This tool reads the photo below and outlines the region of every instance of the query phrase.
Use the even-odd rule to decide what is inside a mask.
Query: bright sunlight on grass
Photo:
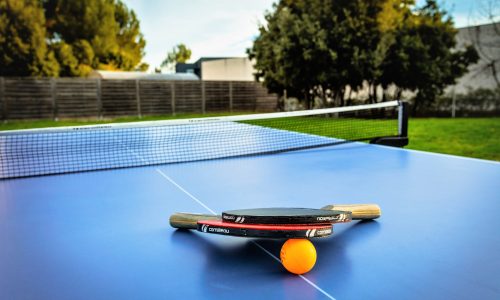
[[[500,161],[500,118],[417,118],[409,120],[409,132],[410,142],[407,148],[412,149],[456,155]]]

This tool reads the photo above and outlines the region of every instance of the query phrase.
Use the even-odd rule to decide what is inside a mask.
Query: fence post
[[[8,115],[7,110],[7,101],[5,95],[5,81],[4,77],[0,77],[0,101],[2,112],[2,116],[3,122],[6,122],[7,120]]]
[[[51,98],[52,102],[52,107],[53,119],[54,121],[58,121],[58,112],[57,97],[56,86],[56,82],[55,78],[51,78],[50,81]]]
[[[102,120],[103,116],[102,109],[103,105],[102,104],[102,92],[101,88],[102,86],[101,82],[101,78],[97,78],[96,82],[97,86],[96,94],[97,98],[97,106],[98,116],[97,116],[99,120]]]
[[[231,113],[233,110],[233,86],[232,81],[229,81],[229,109]]]
[[[176,111],[175,92],[175,81],[171,81],[171,105],[172,115],[174,116],[176,115]]]
[[[139,79],[136,79],[135,82],[136,96],[137,110],[137,114],[139,119],[142,118],[141,105],[140,88],[140,84]]]
[[[205,82],[203,81],[201,81],[201,92],[202,100],[201,102],[202,108],[201,110],[203,115],[204,114],[206,113],[206,103],[205,86]]]

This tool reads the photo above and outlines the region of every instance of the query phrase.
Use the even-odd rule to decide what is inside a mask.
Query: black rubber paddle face
[[[347,222],[351,221],[351,213],[346,211],[326,210],[320,209],[298,208],[257,208],[255,209],[246,209],[226,211],[222,213],[222,221],[226,222],[242,224],[329,224]]]
[[[331,235],[333,232],[333,226],[330,224],[296,225],[272,225],[250,224],[243,224],[229,223],[220,221],[208,220],[197,221],[197,230],[206,233],[219,234],[223,235],[247,237],[268,238],[306,238],[325,237]]]

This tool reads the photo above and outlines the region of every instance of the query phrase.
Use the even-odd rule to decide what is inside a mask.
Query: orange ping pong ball
[[[298,275],[306,273],[312,269],[315,264],[317,256],[316,250],[313,244],[309,240],[305,239],[288,239],[284,244],[281,249],[280,255],[281,261],[284,267],[290,272]]]

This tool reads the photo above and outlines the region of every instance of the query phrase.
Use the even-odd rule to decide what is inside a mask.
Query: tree
[[[141,63],[141,59],[145,54],[144,50],[146,43],[142,34],[140,31],[140,24],[134,11],[132,10],[128,10],[126,6],[118,0],[115,5],[115,20],[117,21],[119,30],[117,35],[118,53],[120,60],[119,69],[130,70],[136,69],[144,71],[148,69],[149,65],[146,63]]]
[[[55,52],[62,67],[61,76],[85,76],[93,69],[124,70],[147,69],[147,64],[141,64],[141,60],[144,55],[145,41],[140,31],[139,22],[133,10],[129,10],[120,0],[43,0],[47,21],[47,27],[51,47]]]
[[[259,26],[260,33],[248,53],[250,57],[256,59],[257,78],[264,78],[264,83],[274,92],[281,93],[285,87],[289,96],[305,99],[309,107],[317,96],[325,103],[328,96],[342,105],[346,88],[361,89],[366,80],[373,80],[376,71],[375,64],[381,37],[378,27],[378,15],[383,9],[383,1],[341,0],[329,1],[323,0],[301,1],[281,1],[274,7],[274,11],[266,14],[267,24]]]
[[[134,12],[130,10],[119,0],[0,0],[0,9],[0,75],[17,76],[85,76],[93,69],[145,70],[149,67],[140,61],[144,55],[145,41],[140,31],[139,22]]]
[[[168,51],[167,56],[161,64],[161,67],[174,68],[176,63],[186,63],[191,57],[192,52],[185,44],[181,43],[171,49],[173,50],[169,52]]]
[[[49,50],[45,43],[45,19],[41,5],[38,0],[1,0],[0,6],[0,76],[57,76],[59,72],[59,66],[54,56],[54,53]]]
[[[413,104],[413,113],[415,114],[419,106],[432,103],[443,91],[446,86],[454,84],[458,78],[465,74],[469,65],[477,61],[478,57],[476,52],[470,45],[463,50],[455,50],[456,42],[455,36],[457,32],[453,25],[452,20],[445,11],[439,9],[436,1],[428,0],[424,6],[405,16],[405,20],[395,33],[395,41],[390,48],[387,57],[382,66],[381,82],[385,86],[393,84],[403,89],[417,92]]]
[[[252,48],[248,50],[249,57],[256,60],[256,77],[263,78],[266,85],[272,92],[281,93],[285,88],[289,95],[304,99],[310,108],[315,98],[320,98],[324,104],[329,97],[333,102],[343,106],[346,90],[361,91],[368,86],[370,103],[379,101],[377,89],[387,90],[391,86],[396,86],[399,90],[408,89],[417,92],[417,103],[432,101],[442,90],[445,86],[452,83],[465,72],[467,65],[474,61],[474,52],[469,48],[463,51],[453,50],[456,31],[451,20],[444,11],[439,10],[435,0],[428,0],[422,8],[415,9],[413,0],[283,0],[273,6],[273,11],[265,13],[267,24],[259,27],[260,34],[255,40]],[[385,91],[381,100],[387,99]]]
[[[322,64],[336,60],[337,54],[332,51],[329,56],[325,38],[326,31],[320,28],[320,24],[314,15],[306,13],[307,9],[305,1],[282,1],[273,6],[274,12],[268,12],[265,16],[267,24],[259,27],[260,34],[256,39],[252,48],[247,50],[250,58],[255,59],[256,77],[264,79],[264,83],[271,91],[281,94],[286,88],[288,96],[304,99],[309,107],[312,103],[314,96],[312,92],[315,87],[321,89],[317,80],[321,77]],[[319,10],[318,1],[312,0],[310,6],[311,10]]]

